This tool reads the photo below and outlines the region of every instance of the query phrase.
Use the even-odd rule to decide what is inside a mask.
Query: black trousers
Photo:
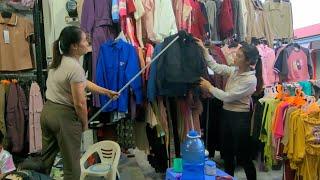
[[[249,112],[238,112],[223,110],[222,114],[221,127],[221,150],[223,155],[225,170],[230,175],[234,176],[234,169],[235,171],[236,162],[244,168],[246,174],[247,180],[256,180],[256,170],[254,165],[252,161],[250,139],[250,118]]]

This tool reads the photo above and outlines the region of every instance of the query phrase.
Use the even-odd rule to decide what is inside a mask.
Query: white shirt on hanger
[[[176,24],[175,16],[173,11],[172,4],[171,0],[155,0],[154,22],[154,24],[155,42],[162,42],[165,38],[178,32]]]

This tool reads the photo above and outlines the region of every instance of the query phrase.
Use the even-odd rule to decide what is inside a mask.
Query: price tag
[[[3,30],[4,43],[9,44],[10,44],[10,38],[9,31],[7,30]]]

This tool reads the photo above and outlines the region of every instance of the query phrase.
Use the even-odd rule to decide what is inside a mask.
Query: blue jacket
[[[156,101],[156,96],[158,95],[157,90],[156,79],[157,71],[157,67],[159,58],[153,62],[150,67],[150,75],[148,80],[147,89],[147,97],[148,101],[153,102],[155,99]],[[154,51],[152,56],[152,60],[157,54],[159,54],[162,49],[163,45],[162,43],[155,45]]]
[[[96,74],[96,79],[97,85],[114,91],[118,91],[133,77],[140,71],[140,68],[137,54],[134,47],[120,39],[117,42],[110,40],[103,44],[100,48],[98,59]],[[121,94],[118,100],[114,101],[103,110],[105,112],[115,111],[122,112],[128,112],[129,91],[127,87]],[[143,100],[142,87],[142,79],[140,75],[136,80],[132,82],[130,86],[134,92],[137,104],[141,104]],[[100,99],[101,107],[109,101],[109,98],[106,96],[100,95]]]

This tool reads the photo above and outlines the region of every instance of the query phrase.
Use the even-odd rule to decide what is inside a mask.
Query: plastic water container
[[[189,131],[187,138],[183,144],[181,146],[181,151],[183,168],[182,175],[182,180],[204,180],[205,176],[204,174],[205,154],[205,150],[204,145],[201,139],[200,140],[200,135],[195,131]]]

